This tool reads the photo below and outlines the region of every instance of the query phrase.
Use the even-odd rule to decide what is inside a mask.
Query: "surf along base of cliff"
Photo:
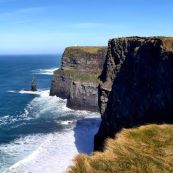
[[[6,117],[1,117],[4,121],[0,124],[5,130],[7,125],[11,124],[11,130],[19,136],[10,141],[12,142],[1,144],[0,147],[1,154],[0,157],[0,172],[9,173],[15,173],[13,172],[22,173],[26,173],[30,172],[35,173],[40,172],[45,173],[49,172],[54,173],[58,172],[60,173],[65,172],[66,168],[70,165],[74,156],[79,153],[88,153],[92,152],[93,148],[93,139],[94,135],[98,129],[100,121],[98,114],[85,111],[76,111],[66,108],[66,100],[61,99],[57,97],[49,97],[49,90],[43,91],[44,90],[36,92],[18,91],[13,92],[10,94],[19,94],[22,96],[26,95],[33,97],[33,100],[25,107],[24,113],[16,117],[4,116]]]

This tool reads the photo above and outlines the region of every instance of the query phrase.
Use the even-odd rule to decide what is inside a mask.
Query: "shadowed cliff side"
[[[54,72],[54,78],[52,82],[50,93],[51,97],[55,95],[61,98],[66,99],[67,99],[67,106],[70,108],[80,110],[98,111],[98,85],[99,81],[98,77],[100,76],[106,56],[107,48],[105,47],[68,47],[70,48],[66,48],[62,57],[62,65],[60,69]]]
[[[173,82],[172,78],[173,74],[173,38],[159,37],[142,38],[138,37],[132,37],[128,38],[110,39],[108,46],[108,51],[101,77],[101,83],[99,87],[99,104],[102,120],[100,128],[95,138],[95,150],[102,150],[103,148],[104,140],[108,137],[114,137],[115,134],[124,127],[131,127],[149,123],[173,123]]]

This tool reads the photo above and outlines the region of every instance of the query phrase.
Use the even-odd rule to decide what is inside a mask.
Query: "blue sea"
[[[53,78],[53,71],[59,67],[61,62],[61,56],[55,55],[1,55],[0,58],[0,173],[59,173],[64,172],[71,163],[74,156],[79,153],[91,153],[93,146],[93,137],[98,129],[100,121],[98,114],[85,111],[78,111],[72,110],[66,107],[66,100],[63,100],[55,96],[53,97],[49,96],[49,92],[52,78]],[[37,84],[38,92],[33,92],[29,91],[33,75],[35,76]]]

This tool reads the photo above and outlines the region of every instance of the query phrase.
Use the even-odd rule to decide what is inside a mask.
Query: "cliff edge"
[[[80,110],[98,111],[98,86],[99,80],[98,78],[101,73],[106,56],[107,51],[107,47],[69,47],[65,49],[65,50],[62,57],[62,63],[61,68],[55,71],[54,73],[54,77],[52,81],[50,92],[50,95],[53,96],[55,95],[61,98],[66,99],[67,99],[67,106],[70,108]]]
[[[149,123],[173,123],[173,82],[172,78],[173,74],[173,38],[163,37],[130,37],[128,38],[123,38],[111,39],[108,44],[108,51],[103,70],[100,78],[101,82],[99,86],[99,104],[102,120],[100,128],[95,138],[95,150],[102,150],[103,148],[104,140],[108,137],[113,137],[117,132],[123,128],[127,128]]]
[[[87,155],[81,154],[76,157],[72,166],[69,167],[67,172],[70,173],[173,173],[173,159],[172,155],[173,147],[173,137],[172,139],[173,131],[173,125],[169,125],[163,124],[165,125],[148,125],[130,129],[123,129],[120,133],[116,134],[116,138],[107,140],[104,152],[96,152],[91,155]]]

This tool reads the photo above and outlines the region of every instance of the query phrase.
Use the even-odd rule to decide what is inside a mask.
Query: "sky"
[[[173,36],[173,0],[0,0],[0,54],[53,54],[62,53],[65,47],[77,45],[82,46],[103,46],[107,45],[109,39],[118,37],[133,36]]]

